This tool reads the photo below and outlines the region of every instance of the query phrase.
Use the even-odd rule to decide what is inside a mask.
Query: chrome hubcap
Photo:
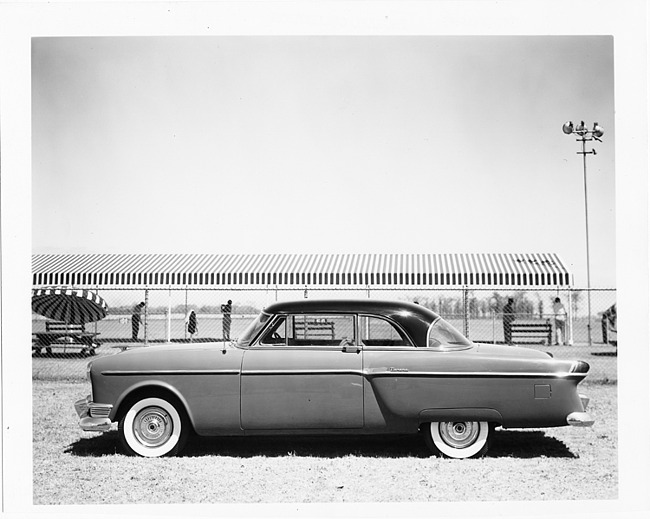
[[[477,439],[479,435],[479,424],[476,422],[446,422],[439,425],[440,436],[446,444],[454,448],[462,449],[472,445]]]
[[[171,436],[173,429],[173,423],[169,415],[164,409],[157,407],[150,407],[144,409],[137,414],[135,418],[133,428],[136,438],[143,444],[150,447],[155,447],[164,444]]]

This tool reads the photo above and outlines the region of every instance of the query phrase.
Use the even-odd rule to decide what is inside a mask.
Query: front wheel
[[[481,457],[487,452],[492,430],[488,422],[455,421],[451,422],[433,422],[424,426],[425,439],[428,446],[434,454],[440,454],[446,457],[458,459],[462,458]]]
[[[151,397],[139,400],[132,404],[119,423],[119,435],[122,443],[129,454],[147,457],[175,456],[182,448],[189,433],[189,425],[183,410],[179,404],[175,404],[164,398]]]

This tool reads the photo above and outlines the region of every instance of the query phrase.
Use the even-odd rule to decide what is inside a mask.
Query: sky
[[[587,143],[598,152],[587,156],[588,213],[592,287],[615,288],[615,237],[614,74],[613,37],[606,36],[365,36],[49,37],[32,39],[32,253],[463,253],[551,252],[559,254],[574,275],[576,286],[586,286],[586,242],[583,165],[579,141],[561,132],[564,121],[598,123],[606,130],[602,142]]]

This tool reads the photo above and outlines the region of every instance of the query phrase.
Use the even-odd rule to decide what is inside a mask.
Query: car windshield
[[[471,341],[470,341],[450,324],[441,318],[437,318],[430,326],[428,333],[428,337],[427,344],[429,348],[433,348],[444,351],[468,349],[473,346]]]
[[[238,346],[248,346],[256,336],[265,325],[271,316],[263,312],[257,316],[257,317],[246,329],[237,341]]]

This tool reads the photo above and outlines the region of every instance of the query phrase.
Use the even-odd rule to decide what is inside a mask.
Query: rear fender
[[[483,421],[500,424],[504,423],[501,415],[497,410],[488,408],[457,408],[453,409],[425,409],[419,413],[419,424],[433,422],[464,421]]]

